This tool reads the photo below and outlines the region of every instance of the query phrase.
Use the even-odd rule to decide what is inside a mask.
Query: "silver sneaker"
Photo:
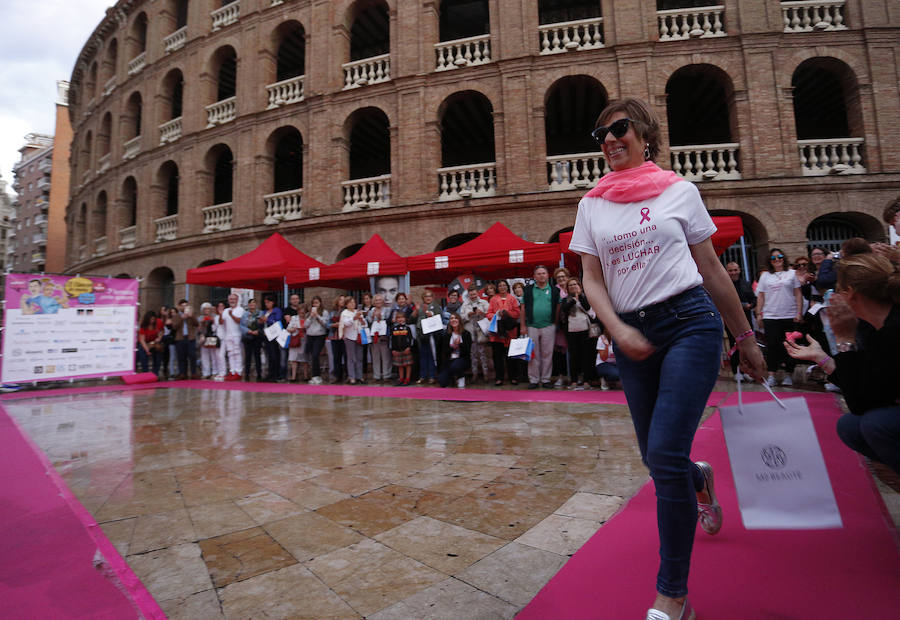
[[[695,463],[702,473],[705,483],[705,488],[710,500],[710,504],[698,503],[698,515],[701,527],[708,534],[713,535],[719,532],[721,528],[723,519],[721,506],[717,500],[714,489],[714,476],[712,468],[710,464],[704,461],[700,461]]]

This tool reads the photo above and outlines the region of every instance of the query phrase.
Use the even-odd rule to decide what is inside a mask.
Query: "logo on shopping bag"
[[[763,462],[766,466],[772,469],[782,469],[786,466],[787,460],[786,453],[778,446],[769,444],[761,450],[760,455]]]

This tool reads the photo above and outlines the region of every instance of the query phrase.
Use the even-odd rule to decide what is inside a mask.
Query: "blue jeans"
[[[420,377],[424,379],[436,378],[436,364],[432,348],[433,339],[431,334],[421,336],[419,341],[420,359]]]
[[[691,444],[709,396],[717,380],[721,354],[723,328],[721,318],[705,290],[698,286],[666,300],[638,311],[620,314],[624,322],[640,331],[657,348],[651,356],[641,361],[632,361],[614,345],[616,359],[643,461],[655,483],[660,547],[660,566],[657,579],[657,591],[663,595],[675,598],[686,595],[690,560],[697,520],[696,492],[704,487],[703,476],[690,459]]]
[[[873,460],[886,464],[896,473],[900,474],[900,406],[894,405],[867,410],[863,415],[845,414],[837,421],[837,432],[841,440],[849,447]]]
[[[452,379],[458,379],[464,376],[466,371],[470,366],[470,358],[465,357],[458,358],[449,360],[438,373],[438,384],[442,387],[446,387],[450,384]]]

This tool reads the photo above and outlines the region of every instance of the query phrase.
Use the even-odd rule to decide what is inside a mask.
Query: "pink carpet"
[[[860,458],[841,443],[833,428],[840,412],[832,395],[806,395],[844,524],[844,529],[792,531],[747,530],[742,527],[719,415],[715,414],[697,433],[693,457],[710,461],[716,470],[717,493],[725,514],[724,526],[718,535],[709,538],[698,529],[689,584],[690,598],[699,619],[798,619],[897,618],[900,607],[900,550],[897,533],[872,480]],[[598,531],[570,560],[518,616],[518,620],[643,618],[652,599],[658,558],[655,499],[652,484],[648,483],[613,519]],[[747,403],[769,398],[766,393],[744,393]],[[735,393],[721,404],[736,404]]]
[[[89,514],[74,497],[43,454],[18,427],[0,406],[0,575],[0,615],[7,618],[89,618],[93,619],[166,618],[159,607]]]

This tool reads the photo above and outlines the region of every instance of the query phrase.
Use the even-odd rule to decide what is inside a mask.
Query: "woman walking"
[[[643,461],[649,468],[656,488],[660,554],[655,600],[647,615],[648,620],[690,619],[696,617],[686,599],[689,568],[699,508],[700,524],[711,535],[722,526],[721,510],[714,494],[712,468],[707,464],[690,462],[690,449],[700,418],[718,375],[723,328],[718,306],[729,328],[737,336],[744,371],[761,380],[765,365],[731,282],[717,257],[710,240],[715,228],[694,185],[652,163],[659,150],[660,133],[658,120],[647,104],[634,98],[611,102],[600,115],[593,133],[612,169],[580,202],[570,248],[582,255],[586,297],[610,334]]]

